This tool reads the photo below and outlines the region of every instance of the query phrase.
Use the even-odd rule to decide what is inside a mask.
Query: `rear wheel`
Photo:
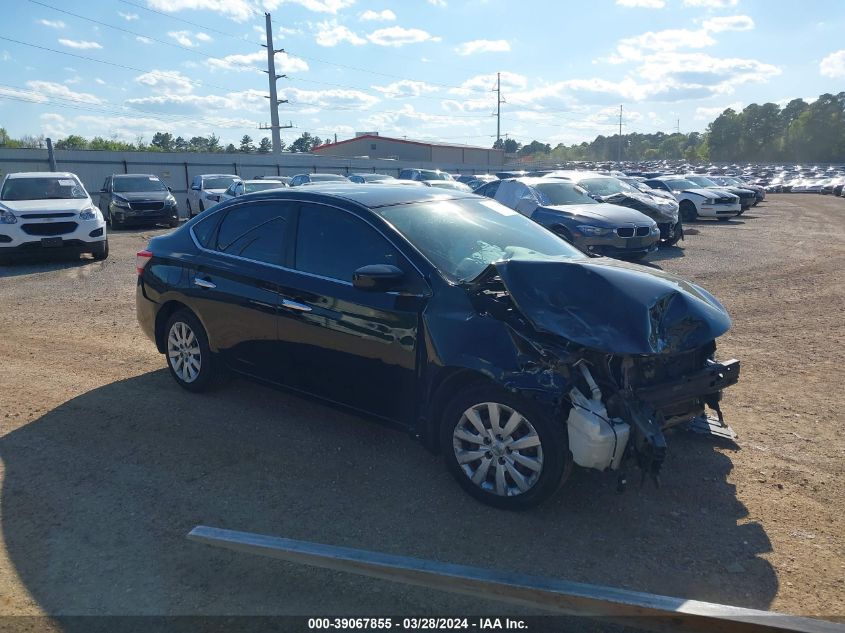
[[[479,385],[465,389],[454,397],[444,412],[441,424],[441,446],[447,468],[465,491],[483,503],[503,509],[518,510],[533,507],[552,495],[565,479],[571,469],[571,464],[564,422],[555,422],[534,404],[498,387],[490,385]]]
[[[199,203],[199,212],[201,213],[205,211],[203,202],[201,200]]]
[[[682,220],[688,222],[695,221],[698,216],[697,210],[694,203],[688,200],[683,200],[680,205],[680,214]]]
[[[176,218],[171,218],[171,219],[168,224],[170,228],[175,228],[179,226],[179,221],[178,217]]]
[[[192,209],[190,200],[188,199],[186,202],[187,213],[188,219],[191,219],[194,215]]]
[[[165,352],[170,373],[181,387],[192,392],[202,392],[214,387],[221,375],[220,362],[210,350],[207,335],[201,323],[192,313],[186,310],[179,310],[170,317],[166,325]]]

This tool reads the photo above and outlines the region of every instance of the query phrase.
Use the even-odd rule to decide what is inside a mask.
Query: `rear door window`
[[[237,206],[229,210],[221,220],[213,237],[209,242],[213,245],[212,249],[225,254],[271,264],[280,265],[284,263],[285,244],[290,235],[291,217],[292,213],[288,204],[274,202],[261,202]]]

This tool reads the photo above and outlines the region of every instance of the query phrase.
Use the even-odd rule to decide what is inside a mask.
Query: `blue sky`
[[[275,47],[287,51],[276,56],[278,72],[289,76],[279,81],[281,120],[296,126],[282,133],[288,143],[306,130],[321,137],[347,138],[357,131],[377,131],[385,135],[491,145],[496,133],[494,86],[497,72],[502,72],[502,132],[521,142],[575,143],[616,132],[621,103],[626,132],[668,132],[702,130],[723,108],[845,91],[845,17],[841,0],[619,0],[559,1],[467,0],[58,0],[7,0],[6,11],[15,15],[0,26],[0,124],[13,136],[42,133],[55,139],[71,134],[149,140],[159,129],[187,137],[215,132],[225,142],[238,142],[242,135],[270,136],[257,126],[269,123],[264,37],[264,10],[273,14]]]

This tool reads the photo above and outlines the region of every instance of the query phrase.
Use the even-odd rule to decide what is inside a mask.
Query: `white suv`
[[[89,253],[97,260],[104,260],[108,255],[108,242],[104,218],[75,174],[63,172],[29,172],[8,174],[0,185],[0,257],[41,250],[63,249],[81,253]]]
[[[227,190],[229,186],[235,182],[240,180],[240,176],[229,174],[202,174],[194,177],[190,189],[188,190],[187,205],[187,211],[189,219],[198,214],[217,204],[217,196]]]

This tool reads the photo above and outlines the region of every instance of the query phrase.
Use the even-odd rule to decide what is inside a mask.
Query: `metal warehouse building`
[[[392,138],[372,133],[358,134],[354,138],[324,145],[315,148],[311,151],[316,154],[344,157],[365,157],[439,164],[468,164],[480,166],[502,167],[505,161],[504,151],[500,150],[460,144],[453,144]]]

